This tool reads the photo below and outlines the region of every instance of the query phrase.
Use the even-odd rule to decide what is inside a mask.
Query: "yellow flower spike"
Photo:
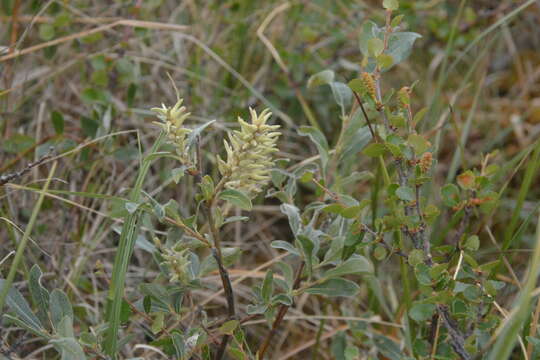
[[[254,197],[259,193],[270,178],[269,174],[270,170],[274,163],[272,154],[278,150],[275,145],[281,133],[278,131],[279,125],[266,125],[267,120],[271,117],[272,113],[267,109],[258,114],[254,109],[250,108],[251,124],[238,117],[240,129],[229,133],[229,142],[225,141],[225,147],[227,154],[227,161],[218,160],[218,167],[225,180],[225,187],[245,192],[247,196]]]

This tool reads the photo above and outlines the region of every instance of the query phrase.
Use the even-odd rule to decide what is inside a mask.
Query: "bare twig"
[[[28,164],[21,170],[17,172],[5,174],[0,176],[0,186],[2,186],[11,181],[22,176],[28,172],[33,168],[38,166],[44,163],[48,160],[52,158],[52,152],[53,148],[51,147],[46,155],[45,155],[36,161],[32,162]]]

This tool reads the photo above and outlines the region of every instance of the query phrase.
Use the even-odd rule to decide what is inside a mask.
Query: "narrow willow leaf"
[[[41,284],[41,280],[42,274],[41,270],[36,263],[31,269],[29,275],[29,288],[30,292],[33,302],[37,309],[37,315],[43,325],[49,323],[48,310],[49,312],[49,293]]]
[[[355,283],[351,281],[341,278],[334,278],[326,281],[320,284],[315,285],[307,289],[306,288],[306,292],[311,294],[320,295],[331,297],[341,296],[348,297],[356,295],[360,287]]]
[[[340,264],[333,269],[328,270],[324,275],[325,278],[329,278],[338,277],[350,274],[372,274],[374,270],[373,266],[369,260],[363,256],[359,255],[355,255],[350,258],[341,264]]]

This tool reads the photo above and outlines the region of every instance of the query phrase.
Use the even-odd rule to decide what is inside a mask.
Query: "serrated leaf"
[[[244,210],[248,211],[252,210],[252,204],[250,198],[244,193],[238,190],[232,189],[226,189],[219,194],[219,198],[228,201],[233,204]]]
[[[360,287],[355,283],[351,281],[341,278],[332,278],[320,284],[315,285],[305,290],[306,293],[331,297],[341,296],[348,297],[356,295]]]

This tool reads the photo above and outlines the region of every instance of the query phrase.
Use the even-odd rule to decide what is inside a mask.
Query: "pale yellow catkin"
[[[218,164],[219,170],[224,179],[226,188],[235,189],[243,192],[250,197],[256,196],[262,189],[270,179],[270,171],[274,164],[273,155],[278,150],[276,146],[277,139],[282,134],[278,131],[279,125],[268,125],[267,120],[273,115],[267,108],[259,114],[254,110],[250,108],[251,124],[239,117],[240,130],[236,130],[229,134],[229,141],[224,141],[227,157],[226,162],[218,157]]]

